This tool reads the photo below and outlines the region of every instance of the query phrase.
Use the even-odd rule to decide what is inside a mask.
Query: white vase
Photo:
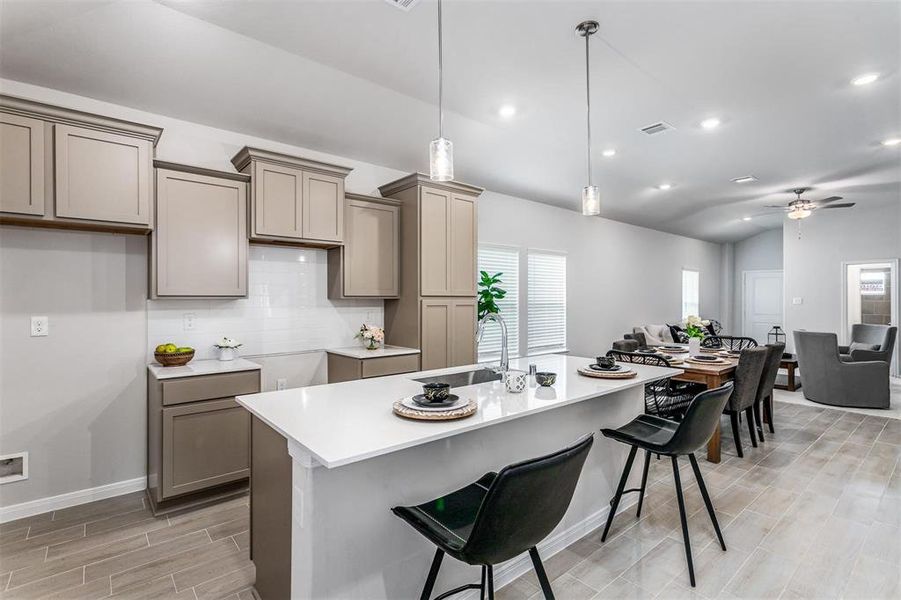
[[[689,356],[695,356],[700,354],[701,343],[701,339],[693,337],[689,339],[688,345],[689,349]]]
[[[219,348],[219,361],[230,361],[234,360],[237,356],[237,348]]]

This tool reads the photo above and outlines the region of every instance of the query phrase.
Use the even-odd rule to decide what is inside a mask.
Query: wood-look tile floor
[[[617,516],[607,541],[601,545],[599,530],[545,561],[558,600],[622,598],[805,598],[892,599],[901,597],[901,420],[776,402],[776,431],[754,450],[744,429],[745,458],[736,457],[727,420],[723,440],[724,460],[718,465],[700,461],[729,550],[720,551],[687,462],[682,470],[697,583],[695,590],[689,586],[670,461],[653,459],[642,519],[636,520],[633,507]],[[164,518],[152,517],[141,494],[131,494],[0,525],[0,600],[50,598],[67,600],[104,598],[201,600],[206,599],[250,600],[255,569],[249,559],[248,505],[246,497]],[[531,572],[498,591],[498,600],[541,598],[534,576]]]
[[[652,460],[647,494],[641,520],[636,519],[634,506],[616,516],[606,543],[601,544],[598,530],[545,561],[557,600],[624,598],[702,599],[725,598],[840,599],[901,599],[901,420],[776,402],[775,434],[766,433],[766,441],[751,449],[745,422],[743,427],[744,459],[736,456],[728,420],[723,420],[723,461],[718,465],[699,460],[729,550],[721,551],[689,465],[683,459],[680,477],[684,488],[697,587],[690,587],[670,460]],[[536,599],[541,597],[533,572],[498,590],[498,600]],[[633,493],[623,498],[633,503],[638,498]],[[633,468],[640,470],[640,459]]]
[[[206,507],[157,518],[152,515],[142,492],[122,496],[43,514],[0,525],[0,600],[28,600],[42,598],[65,600],[93,600],[101,598],[202,600],[209,599],[250,600],[255,574],[249,555],[249,509],[247,496]]]

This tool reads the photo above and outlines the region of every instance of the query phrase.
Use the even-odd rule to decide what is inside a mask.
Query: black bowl
[[[549,387],[554,385],[556,381],[556,373],[550,372],[537,372],[535,375],[536,381],[539,385],[545,387]]]
[[[430,383],[423,384],[423,395],[429,402],[441,402],[447,399],[450,392],[450,384],[442,382],[434,382]]]

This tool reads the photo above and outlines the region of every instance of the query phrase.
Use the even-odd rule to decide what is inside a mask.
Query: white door
[[[753,338],[761,345],[767,343],[767,334],[776,325],[783,326],[783,271],[767,270],[765,271],[744,271],[743,276],[743,293],[742,308],[743,320],[742,335]]]

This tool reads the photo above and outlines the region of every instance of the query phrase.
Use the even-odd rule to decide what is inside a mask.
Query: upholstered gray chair
[[[891,362],[897,334],[897,327],[884,325],[864,324],[853,324],[852,329],[850,346],[839,346],[839,352],[842,360],[846,362],[877,361]]]
[[[795,350],[798,356],[798,366],[803,375],[803,385],[801,389],[808,400],[826,405],[865,408],[890,408],[889,363],[883,361],[845,362],[840,359],[836,333],[793,331]]]
[[[757,399],[757,395],[768,352],[765,346],[742,349],[735,371],[733,390],[723,412],[729,414],[736,450],[739,457],[743,457],[742,445],[739,430],[739,413],[744,412],[747,419],[749,432],[753,447],[757,447],[753,409]]]
[[[639,347],[639,342],[634,339],[624,339],[620,340],[617,340],[612,343],[612,349],[617,351],[624,352],[635,352]]]
[[[623,334],[623,339],[628,340],[634,340],[638,342],[638,348],[647,348],[647,341],[646,337],[643,333],[637,332]]]
[[[767,355],[758,390],[754,408],[754,415],[761,441],[764,441],[763,425],[761,421],[761,407],[768,423],[770,432],[774,434],[773,415],[773,392],[783,353],[785,349],[785,343],[767,344]]]

